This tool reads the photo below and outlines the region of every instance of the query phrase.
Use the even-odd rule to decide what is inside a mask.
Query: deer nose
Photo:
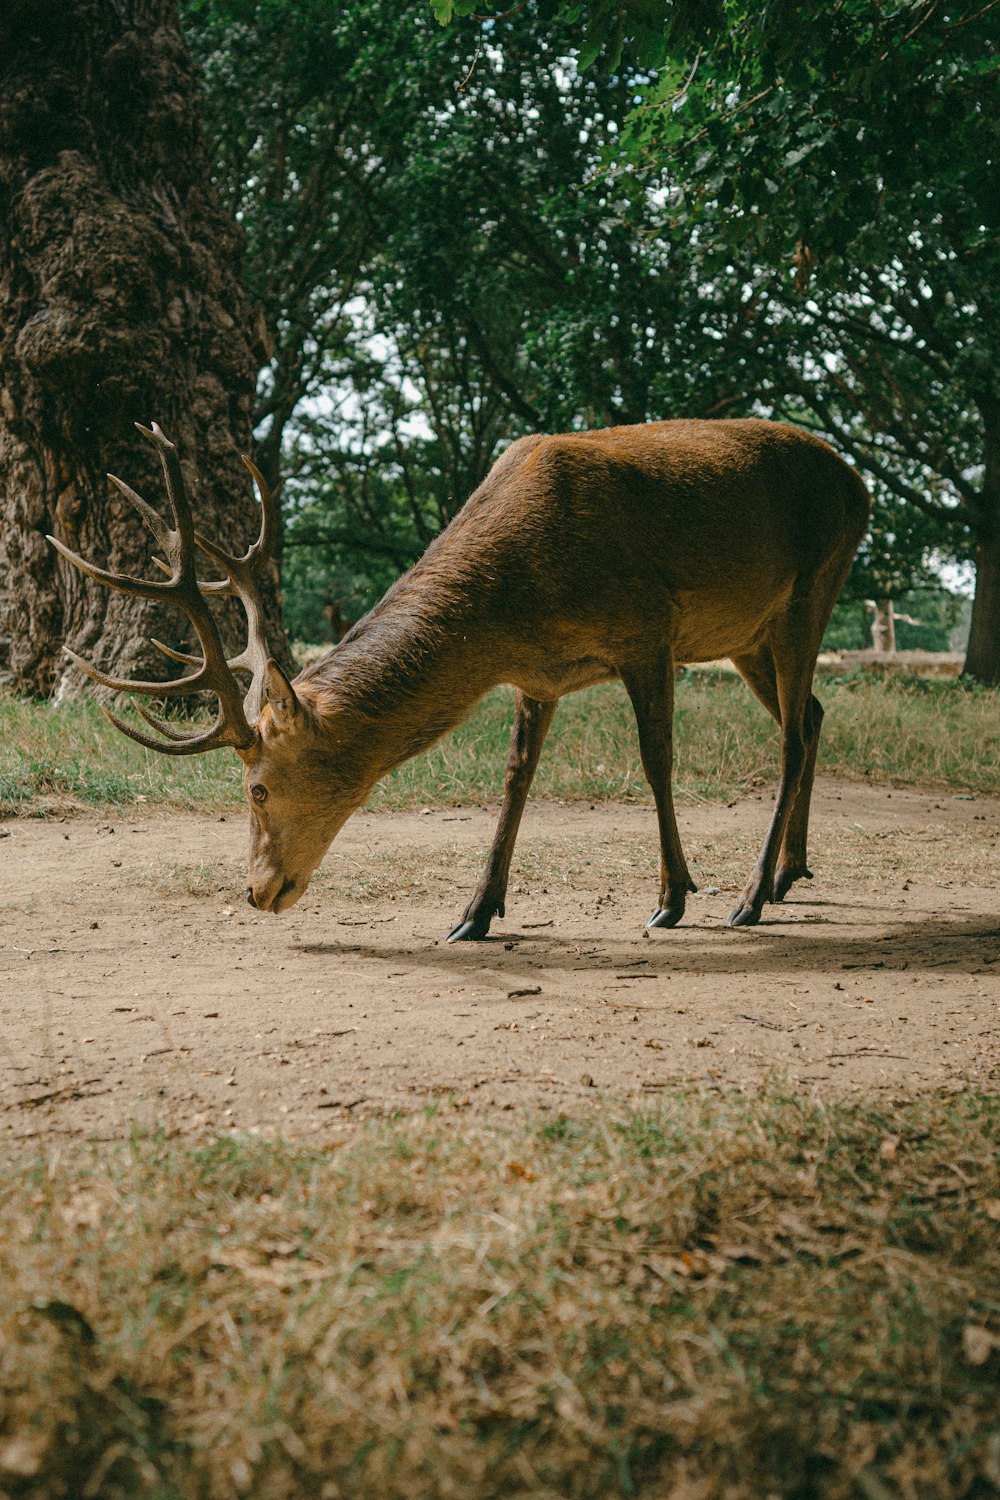
[[[246,902],[252,907],[256,909],[257,904],[255,900],[252,887],[248,886],[246,890]]]

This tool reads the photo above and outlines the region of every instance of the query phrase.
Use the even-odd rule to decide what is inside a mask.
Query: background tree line
[[[465,0],[397,10],[368,0],[182,0],[183,38],[201,69],[203,136],[192,135],[220,225],[238,221],[245,243],[240,283],[234,249],[220,228],[217,260],[244,298],[232,333],[258,371],[247,413],[264,473],[288,472],[283,573],[285,617],[294,636],[317,638],[327,612],[359,613],[418,554],[484,476],[503,445],[523,432],[681,416],[773,415],[803,422],[829,437],[863,469],[877,497],[876,519],[849,586],[855,597],[890,597],[929,582],[944,559],[976,563],[969,670],[1000,682],[1000,412],[995,359],[997,278],[996,167],[996,8],[854,1],[837,6],[629,3],[568,7],[536,0],[486,19]],[[180,429],[204,487],[223,441],[243,435],[215,422],[213,447]],[[136,3],[124,24],[170,31],[172,6]],[[101,620],[97,646],[113,662],[135,621]],[[242,485],[220,501],[217,525],[247,506]],[[183,425],[183,379],[205,383],[189,358],[171,406]],[[117,517],[104,528],[113,541],[131,523]],[[19,672],[25,686],[47,685],[43,673]]]

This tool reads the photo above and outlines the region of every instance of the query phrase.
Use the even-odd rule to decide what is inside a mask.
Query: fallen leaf
[[[47,1445],[47,1438],[42,1435],[19,1435],[8,1439],[0,1448],[0,1474],[21,1478],[31,1478],[37,1475],[42,1465]]]
[[[719,1262],[718,1257],[712,1257],[700,1251],[691,1251],[683,1250],[678,1258],[680,1264],[683,1269],[681,1273],[687,1275],[694,1279],[702,1279],[708,1276],[713,1270],[718,1268]]]
[[[529,1182],[537,1181],[537,1174],[519,1161],[512,1161],[507,1164],[506,1171],[507,1177],[511,1179],[518,1179]]]
[[[989,1359],[994,1349],[1000,1348],[1000,1338],[993,1334],[987,1329],[979,1325],[967,1324],[962,1332],[962,1346],[963,1356],[970,1365],[978,1367],[984,1365]]]

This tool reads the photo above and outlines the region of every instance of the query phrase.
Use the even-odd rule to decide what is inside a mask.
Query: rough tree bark
[[[150,633],[175,643],[190,639],[184,617],[94,586],[59,560],[43,538],[51,531],[76,550],[116,570],[152,577],[149,533],[104,477],[110,469],[160,507],[165,499],[155,458],[132,424],[156,419],[180,450],[200,527],[229,547],[243,545],[256,527],[248,478],[237,455],[251,449],[251,404],[259,350],[238,282],[239,236],[213,195],[199,123],[199,84],[179,26],[177,0],[6,0],[0,12],[0,635],[16,687],[29,693],[76,692],[81,680],[61,655],[62,642],[119,675],[171,675],[163,658],[147,644]],[[280,658],[285,649],[275,580],[269,607],[273,647]],[[223,628],[234,643],[242,633],[242,618],[232,611]]]
[[[969,639],[963,675],[994,686],[1000,686],[1000,507],[998,507],[998,526],[994,534],[979,538],[976,550],[976,591],[974,597]]]
[[[978,405],[984,422],[984,479],[979,501],[976,534],[976,582],[967,652],[963,674],[990,685],[1000,686],[1000,399],[990,394],[980,398]]]

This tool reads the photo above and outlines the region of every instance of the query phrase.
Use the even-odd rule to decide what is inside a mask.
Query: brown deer
[[[331,640],[334,644],[338,644],[352,627],[354,621],[346,619],[342,611],[343,599],[332,597],[332,591],[328,591],[322,609],[323,616],[326,620]]]
[[[337,832],[381,778],[458,724],[482,695],[501,682],[516,688],[516,711],[498,827],[482,878],[450,940],[483,939],[504,905],[512,853],[526,797],[559,697],[592,684],[620,678],[635,709],[643,767],[655,797],[661,848],[659,898],[648,927],[677,924],[693,885],[680,844],[671,797],[674,665],[728,657],[781,728],[781,771],[775,807],[760,855],[728,922],[736,926],[757,923],[765,900],[781,901],[796,878],[811,878],[806,859],[807,822],[822,711],[810,688],[820,640],[870,513],[868,496],[857,474],[823,442],[793,427],[757,420],[667,422],[517,440],[423,557],[327,655],[290,682],[267,652],[257,587],[279,526],[273,495],[248,459],[263,502],[260,538],[241,559],[230,556],[195,531],[176,451],[158,428],[142,432],[160,451],[174,528],[119,480],[112,480],[141,512],[168,560],[169,581],[146,582],[100,570],[52,539],[62,555],[92,578],[117,590],[179,605],[196,628],[201,657],[163,650],[195,670],[171,683],[116,681],[73,656],[89,677],[109,688],[163,697],[211,689],[218,697],[219,714],[210,729],[191,733],[138,709],[157,737],[111,720],[137,742],[168,754],[192,754],[229,744],[240,755],[250,816],[249,903],[279,913],[297,902]],[[238,594],[248,614],[249,645],[228,662],[207,601],[220,594]],[[196,547],[227,575],[217,582],[197,580]],[[253,677],[244,701],[235,680],[237,670]]]

